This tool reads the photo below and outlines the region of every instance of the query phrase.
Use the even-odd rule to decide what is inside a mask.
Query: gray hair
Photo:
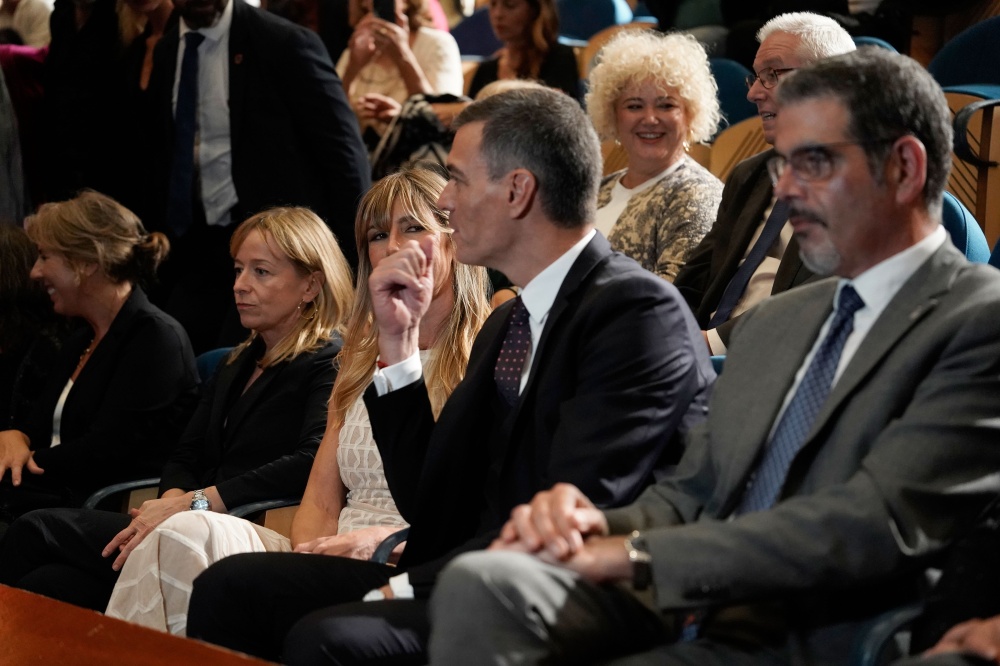
[[[481,150],[491,180],[497,180],[514,169],[525,168],[537,178],[541,209],[555,225],[569,228],[578,227],[592,221],[596,212],[596,196],[602,170],[600,145],[595,131],[579,104],[564,93],[546,88],[507,91],[473,103],[462,112],[452,125],[456,131],[464,125],[483,122]]]
[[[880,179],[884,176],[884,165],[892,148],[892,142],[905,135],[912,135],[922,143],[927,153],[926,181],[923,193],[925,206],[936,217],[940,215],[943,194],[950,170],[953,135],[950,110],[942,89],[921,64],[908,57],[877,47],[864,47],[858,51],[828,59],[789,75],[778,88],[776,99],[780,106],[820,97],[831,97],[840,101],[850,114],[849,132],[854,140],[867,142],[862,145],[873,173]]]
[[[814,62],[827,58],[856,50],[856,46],[850,34],[834,19],[809,12],[795,12],[780,15],[768,21],[757,33],[757,42],[762,42],[772,34],[779,32],[797,36],[801,41],[801,56],[809,62]]]

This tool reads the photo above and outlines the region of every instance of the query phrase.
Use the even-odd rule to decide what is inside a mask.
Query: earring
[[[295,308],[300,311],[300,316],[304,319],[308,321],[314,320],[318,312],[318,305],[314,301],[308,302],[303,301]],[[311,303],[314,307],[308,317],[307,312]]]

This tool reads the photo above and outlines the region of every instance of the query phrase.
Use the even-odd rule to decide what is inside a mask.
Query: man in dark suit
[[[769,165],[778,199],[787,205],[803,259],[817,274],[837,276],[773,297],[740,320],[704,426],[695,430],[677,470],[628,507],[601,511],[577,488],[561,484],[515,510],[492,551],[462,555],[441,574],[432,602],[431,662],[436,664],[587,663],[627,655],[629,664],[844,664],[873,617],[914,600],[921,587],[924,567],[970,525],[998,492],[1000,376],[1000,273],[969,262],[950,243],[940,223],[942,198],[951,159],[951,116],[942,90],[917,62],[879,49],[836,56],[788,76],[778,91],[774,157]]]
[[[449,160],[450,180],[439,201],[450,213],[457,260],[496,268],[524,287],[520,297],[496,310],[476,338],[466,375],[434,424],[419,363],[416,330],[430,302],[439,247],[409,242],[378,264],[370,279],[382,367],[364,397],[393,496],[412,529],[398,568],[341,558],[291,554],[257,554],[224,559],[196,580],[188,618],[188,635],[292,664],[334,658],[347,662],[404,655],[421,664],[427,631],[425,599],[440,567],[458,552],[487,546],[513,507],[559,479],[581,484],[605,507],[626,504],[659,475],[677,452],[677,434],[703,418],[713,376],[696,324],[674,288],[611,249],[593,227],[601,160],[596,135],[579,106],[569,97],[547,88],[504,93],[470,106],[461,116]]]
[[[769,150],[739,163],[727,179],[715,224],[690,256],[674,282],[693,310],[713,353],[724,354],[737,316],[768,296],[801,284],[814,276],[802,263],[787,217],[779,208],[770,226],[766,224],[772,213],[775,201],[765,164],[774,154]],[[815,14],[802,12],[779,16],[768,22],[759,33],[760,46],[754,64],[755,77],[746,97],[757,105],[766,141],[773,144],[776,113],[774,97],[780,78],[789,72],[823,58],[855,50],[850,35],[832,19]],[[752,250],[763,237],[763,247],[751,255]]]
[[[353,221],[358,200],[370,185],[370,169],[355,119],[325,47],[313,32],[235,0],[179,0],[176,5],[181,17],[180,25],[168,30],[156,48],[150,92],[155,111],[149,125],[150,168],[141,216],[149,227],[166,231],[175,244],[173,257],[164,270],[166,309],[189,330],[196,352],[240,340],[244,334],[239,328],[218,340],[225,312],[235,321],[232,299],[232,263],[227,247],[231,229],[249,215],[276,205],[308,206],[330,225],[351,265],[357,265]]]

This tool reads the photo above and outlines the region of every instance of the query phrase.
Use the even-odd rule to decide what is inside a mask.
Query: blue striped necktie
[[[749,486],[735,512],[737,515],[766,509],[774,505],[778,498],[793,459],[804,443],[821,408],[828,397],[844,346],[853,329],[855,312],[865,305],[851,284],[845,284],[840,291],[837,311],[826,335],[782,417],[750,481]]]

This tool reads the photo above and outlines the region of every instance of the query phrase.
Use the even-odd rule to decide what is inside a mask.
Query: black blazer
[[[20,427],[30,438],[35,460],[46,473],[32,477],[33,485],[70,490],[75,502],[82,502],[92,491],[108,484],[157,475],[196,404],[199,381],[188,337],[176,321],[151,304],[142,290],[135,287],[74,384],[62,411],[61,445],[51,448],[54,409],[65,386],[94,335],[88,326],[75,333],[64,345],[57,366],[30,416]]]
[[[333,361],[343,343],[337,337],[318,351],[299,355],[294,359],[266,369],[244,394],[244,387],[263,352],[263,345],[258,339],[230,365],[224,358],[215,376],[210,380],[196,411],[162,473],[160,493],[175,487],[187,491],[215,485],[228,508],[266,499],[302,496],[316,451],[325,431],[328,401],[336,375]]]
[[[371,187],[370,167],[355,117],[323,42],[313,32],[237,0],[233,0],[233,17],[229,40],[229,105],[232,152],[232,174],[241,213],[249,215],[275,205],[307,205],[330,225],[351,265],[357,265],[353,226],[359,197]],[[157,188],[146,197],[150,203],[143,218],[151,228],[163,229],[173,130],[172,96],[179,42],[179,26],[170,27],[155,49],[153,71],[149,88],[156,111],[149,130],[154,148],[149,174],[158,173],[159,178],[147,177],[146,182]]]
[[[767,160],[774,155],[773,150],[768,150],[743,161],[734,168],[725,185],[715,224],[692,253],[674,281],[675,285],[690,305],[700,326],[705,329],[725,290],[745,255],[773,195],[773,190],[766,166]],[[796,240],[793,236],[779,264],[771,294],[776,294],[814,279],[814,275],[801,261]],[[728,343],[729,336],[738,319],[734,317],[716,329],[724,342]]]
[[[559,481],[576,484],[601,507],[618,506],[632,501],[680,452],[680,433],[704,418],[714,375],[697,324],[673,287],[620,253],[613,253],[604,237],[598,234],[579,256],[560,287],[533,358],[529,379],[518,403],[506,418],[497,416],[494,365],[503,340],[510,305],[502,306],[489,318],[476,339],[465,378],[450,397],[435,425],[422,381],[378,397],[373,387],[364,396],[392,495],[412,529],[399,567],[410,569],[410,580],[419,596],[428,592],[439,569],[452,555],[450,551],[485,547],[514,507]]]

